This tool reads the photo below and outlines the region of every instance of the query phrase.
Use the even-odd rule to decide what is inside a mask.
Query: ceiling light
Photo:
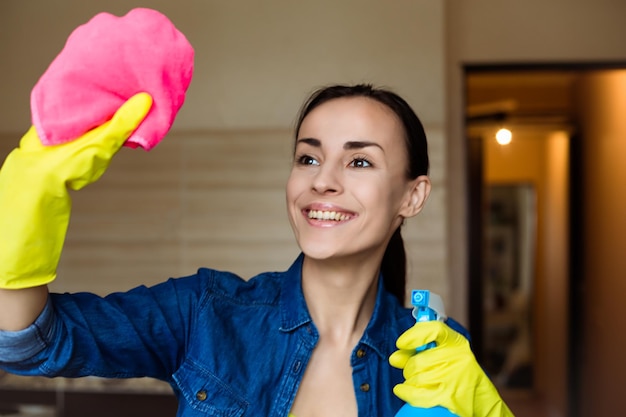
[[[495,138],[496,136],[496,141],[501,145],[506,145],[510,143],[512,138],[512,132],[509,130],[505,128],[500,128],[496,133]]]

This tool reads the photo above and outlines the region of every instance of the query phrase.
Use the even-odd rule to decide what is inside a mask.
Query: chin
[[[306,257],[317,260],[326,260],[331,259],[340,255],[337,251],[330,248],[328,244],[319,243],[317,244],[310,244],[299,245],[302,251]]]
[[[344,245],[336,241],[322,240],[324,241],[316,241],[300,242],[300,248],[304,255],[311,259],[321,261],[342,259],[347,260],[355,257],[360,258],[363,254],[363,248],[350,247],[344,243]]]

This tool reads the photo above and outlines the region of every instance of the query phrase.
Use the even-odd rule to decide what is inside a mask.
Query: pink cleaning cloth
[[[35,85],[31,93],[31,110],[33,123],[44,145],[54,145],[71,141],[109,120],[120,106],[133,95],[140,92],[147,92],[153,97],[153,105],[146,118],[124,145],[134,148],[139,146],[148,151],[162,140],[172,126],[177,113],[183,104],[193,73],[194,51],[187,39],[166,16],[152,9],[137,8],[120,17],[105,13],[98,14],[70,34],[64,47]]]

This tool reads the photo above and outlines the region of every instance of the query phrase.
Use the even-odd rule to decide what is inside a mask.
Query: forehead
[[[404,130],[398,116],[386,105],[373,99],[365,97],[346,97],[329,100],[314,109],[304,118],[297,136],[301,137],[324,134],[343,136],[347,139],[353,139],[357,136],[364,136],[359,139],[381,139],[403,138]]]

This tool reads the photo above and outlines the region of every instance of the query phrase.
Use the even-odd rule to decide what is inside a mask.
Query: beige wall
[[[0,3],[0,21],[4,36],[0,45],[2,56],[2,90],[11,100],[2,100],[0,123],[2,130],[19,131],[28,121],[28,94],[32,85],[61,47],[70,32],[98,12],[105,11],[120,15],[137,6],[153,7],[165,13],[184,32],[196,49],[196,70],[187,102],[176,123],[177,129],[278,128],[290,126],[305,95],[315,87],[332,82],[370,81],[396,88],[405,95],[428,124],[443,122],[443,4],[438,1],[418,0],[398,0],[393,6],[374,0],[353,0],[338,2],[327,0],[312,2],[277,0],[263,2],[244,0],[229,1],[211,0],[113,0],[105,2],[94,0],[5,0]]]

